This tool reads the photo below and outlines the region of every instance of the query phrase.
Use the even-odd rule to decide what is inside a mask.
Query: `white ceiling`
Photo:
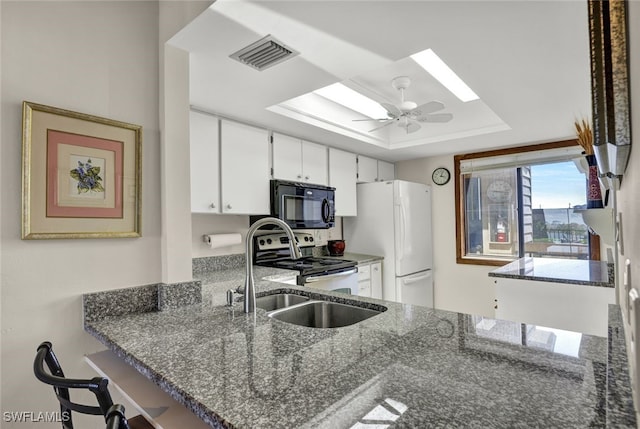
[[[169,42],[190,52],[191,104],[204,110],[310,140],[391,161],[574,138],[573,120],[590,116],[590,82],[587,2],[583,1],[330,1],[258,1],[218,0]],[[389,145],[383,137],[372,144],[280,115],[267,108],[336,82],[372,88],[377,101],[397,102],[400,94],[390,87],[390,79],[402,73],[413,78],[405,97],[420,104],[437,98],[446,104],[445,112],[454,113],[454,120],[445,124],[423,124],[423,129]],[[462,103],[406,57],[428,48],[432,49],[480,96],[480,100]],[[229,58],[231,54],[268,34],[301,53],[297,56],[263,71],[258,71]],[[345,108],[344,115],[347,124],[351,121],[353,113]]]

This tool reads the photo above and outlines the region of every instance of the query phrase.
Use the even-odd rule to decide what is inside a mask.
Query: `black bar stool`
[[[115,404],[109,408],[105,417],[107,425],[105,429],[120,429],[123,422],[127,420],[124,414],[124,407],[120,404]]]
[[[119,404],[114,405],[108,389],[108,379],[100,377],[95,377],[89,380],[66,378],[54,353],[50,342],[43,342],[38,346],[34,364],[34,372],[36,377],[44,383],[52,386],[60,405],[62,425],[63,429],[73,429],[71,412],[73,411],[84,414],[99,415],[104,417],[110,428],[117,429],[150,429],[154,427],[141,415],[128,420],[124,417],[124,407]],[[75,403],[70,400],[69,389],[86,389],[92,392],[96,397],[99,406],[91,406]],[[45,362],[50,372],[47,372],[44,367]],[[111,421],[106,420],[111,416]]]

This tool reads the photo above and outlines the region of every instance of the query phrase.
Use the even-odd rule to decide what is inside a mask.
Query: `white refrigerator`
[[[383,182],[363,183],[357,185],[357,217],[343,217],[343,232],[347,251],[380,256],[384,256],[382,273],[383,299],[398,302],[433,307],[432,233],[431,224],[431,190],[428,185],[398,180]]]

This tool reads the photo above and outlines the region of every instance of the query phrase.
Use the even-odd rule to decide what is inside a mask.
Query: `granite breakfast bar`
[[[490,277],[494,280],[496,297],[496,318],[524,322],[602,336],[607,336],[608,305],[616,303],[613,265],[602,261],[549,258],[525,257],[507,264],[489,273]]]
[[[240,306],[224,307],[225,291],[242,283],[245,271],[240,267],[199,273],[202,284],[157,288],[147,286],[85,295],[85,329],[121,359],[188,408],[211,427],[289,428],[306,427],[349,428],[368,423],[388,424],[392,427],[472,427],[495,428],[532,427],[636,427],[630,392],[624,340],[617,306],[611,306],[610,338],[582,335],[575,350],[555,349],[534,341],[537,327],[496,320],[493,326],[483,317],[326,292],[317,295],[310,289],[275,282],[285,271],[255,267],[256,288],[260,295],[285,291],[386,310],[376,316],[347,327],[331,329],[307,328],[271,319],[259,308],[255,314],[245,315]],[[528,331],[528,343],[513,333]],[[178,303],[158,309],[158,301]],[[129,302],[126,313],[119,304]]]

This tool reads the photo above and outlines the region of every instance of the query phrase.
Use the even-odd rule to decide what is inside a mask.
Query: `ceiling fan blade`
[[[387,110],[388,114],[393,118],[398,117],[402,115],[402,111],[396,106],[388,103],[380,103],[381,106]]]
[[[433,114],[422,116],[415,118],[418,122],[433,122],[442,123],[451,121],[453,117],[453,115],[449,113],[442,113],[440,114]]]
[[[428,114],[444,109],[445,105],[441,102],[437,101],[431,101],[421,105],[413,109],[410,113],[414,116],[420,116]]]
[[[377,119],[370,118],[366,119],[354,119],[351,121],[379,121],[377,122],[386,121],[390,119],[388,118],[383,118]]]
[[[390,125],[395,122],[395,119],[389,119],[387,122],[380,126],[373,129],[369,130],[369,132],[372,132],[383,128]]]

